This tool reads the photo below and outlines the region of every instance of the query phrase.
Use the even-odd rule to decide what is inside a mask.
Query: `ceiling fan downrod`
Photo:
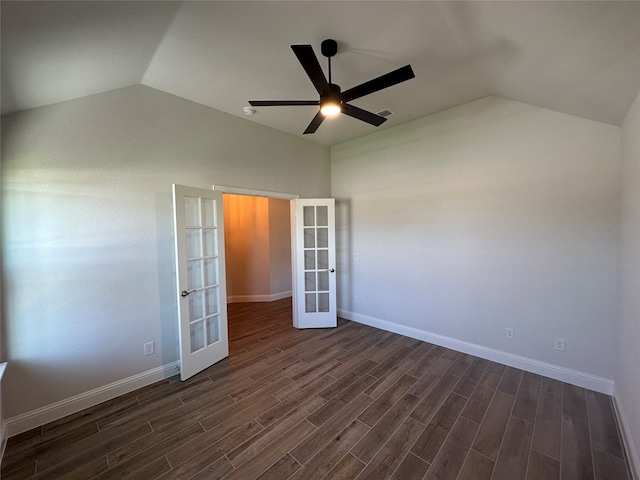
[[[328,83],[330,84],[332,83],[331,62],[331,58],[336,55],[337,51],[337,42],[332,39],[325,39],[321,44],[321,52],[323,56],[327,57],[328,61]]]

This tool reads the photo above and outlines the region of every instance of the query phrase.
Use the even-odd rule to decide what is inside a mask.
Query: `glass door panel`
[[[304,206],[304,269],[306,298],[305,303],[305,313],[328,312],[329,270],[329,251],[328,207],[323,205],[321,206]]]

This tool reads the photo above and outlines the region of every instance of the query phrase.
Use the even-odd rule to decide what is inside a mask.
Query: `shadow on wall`
[[[170,193],[155,195],[158,263],[157,277],[159,298],[158,299],[160,320],[161,364],[166,365],[179,359],[178,332],[178,316],[176,272],[175,259],[175,242],[173,228],[173,214],[172,197]]]
[[[338,274],[337,279],[337,291],[343,294],[337,298],[338,308],[353,311],[354,300],[357,293],[354,291],[353,278],[351,271],[355,269],[356,255],[354,251],[353,239],[351,235],[352,229],[351,221],[352,217],[351,206],[351,199],[336,199],[335,209],[336,217],[336,250],[337,270]]]

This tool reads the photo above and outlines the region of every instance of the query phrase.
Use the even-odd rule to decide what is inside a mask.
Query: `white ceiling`
[[[356,100],[352,104],[374,112],[389,108],[394,114],[379,128],[345,116],[325,121],[315,134],[304,137],[325,145],[333,145],[486,96],[494,95],[619,126],[640,87],[640,2],[443,1],[375,2],[354,1],[160,2],[87,1],[1,2],[1,28],[2,113],[32,108],[134,84],[143,84],[299,136],[316,113],[316,107],[264,107],[249,118],[241,110],[252,100],[317,99],[317,93],[290,48],[291,44],[312,44],[324,69],[326,61],[320,54],[320,42],[328,37],[338,40],[339,52],[332,62],[333,81],[346,89],[410,63],[417,78]]]

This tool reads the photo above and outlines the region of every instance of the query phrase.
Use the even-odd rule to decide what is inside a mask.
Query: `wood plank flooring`
[[[297,330],[292,327],[290,299],[269,303],[229,305],[230,357],[183,383],[176,376],[9,439],[2,466],[2,479],[255,479],[313,479],[590,480],[630,480],[610,397],[527,372],[345,320],[335,329]]]

